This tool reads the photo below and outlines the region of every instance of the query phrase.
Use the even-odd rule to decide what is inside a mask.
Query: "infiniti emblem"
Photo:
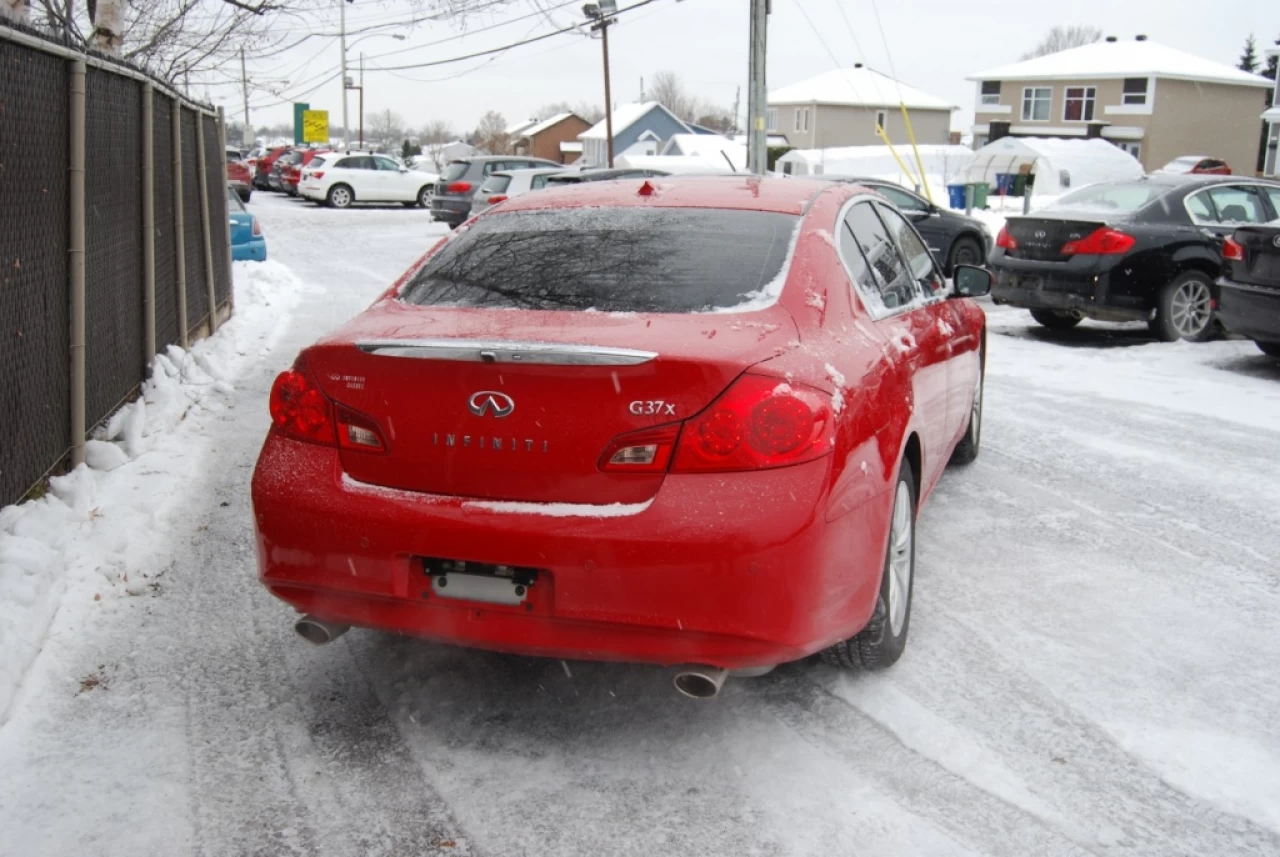
[[[1034,233],[1034,237],[1038,239],[1043,239],[1047,237],[1047,231],[1043,230],[1039,230]]]
[[[470,396],[468,403],[468,408],[473,415],[482,416],[490,412],[495,418],[502,418],[511,414],[515,406],[512,398],[500,392],[490,391],[478,391]]]

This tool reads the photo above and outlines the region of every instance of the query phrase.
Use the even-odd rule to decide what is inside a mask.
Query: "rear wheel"
[[[417,198],[417,205],[424,208],[431,208],[431,186],[428,185],[421,188],[418,193]]]
[[[1149,322],[1150,331],[1163,341],[1172,342],[1182,339],[1204,341],[1214,336],[1211,284],[1208,276],[1198,271],[1188,271],[1176,277],[1161,290],[1157,303],[1156,317]]]
[[[1260,350],[1265,354],[1272,357],[1280,358],[1280,342],[1265,342],[1259,341],[1255,343]]]
[[[835,666],[851,668],[860,665],[867,669],[885,668],[896,662],[904,651],[908,634],[914,574],[916,502],[913,473],[910,463],[904,459],[901,465],[894,494],[889,541],[879,594],[871,620],[858,635],[824,650],[820,655],[824,661]]]
[[[983,255],[982,248],[978,241],[971,237],[961,235],[953,244],[950,251],[947,266],[948,272],[954,273],[955,267],[960,264],[981,265],[983,261]]]
[[[1037,323],[1051,330],[1066,330],[1074,327],[1079,324],[1082,318],[1075,314],[1062,311],[1043,309],[1031,309],[1030,314]]]
[[[974,461],[978,457],[981,438],[983,407],[984,383],[984,371],[980,370],[979,377],[975,388],[969,423],[965,434],[955,448],[951,458],[951,463],[958,464],[968,464]]]
[[[326,202],[329,206],[337,208],[345,208],[350,206],[354,200],[354,195],[350,188],[342,184],[338,184],[330,188],[326,197]]]

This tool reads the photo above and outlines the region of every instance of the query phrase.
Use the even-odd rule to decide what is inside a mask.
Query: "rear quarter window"
[[[495,194],[504,192],[509,187],[511,180],[511,176],[505,176],[496,175],[488,177],[479,190],[483,193]]]
[[[464,161],[455,161],[448,164],[440,175],[440,179],[446,182],[458,180],[465,175],[471,163]]]
[[[643,208],[628,207],[509,212],[481,219],[440,249],[401,291],[401,300],[411,305],[513,309],[684,313],[761,308],[775,302],[781,291],[785,264],[799,221],[797,216],[767,212],[713,209]]]

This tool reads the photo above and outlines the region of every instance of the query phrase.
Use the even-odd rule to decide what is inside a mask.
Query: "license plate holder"
[[[538,569],[434,558],[424,558],[423,571],[428,576],[431,595],[443,599],[494,604],[518,607],[526,603],[538,577]]]

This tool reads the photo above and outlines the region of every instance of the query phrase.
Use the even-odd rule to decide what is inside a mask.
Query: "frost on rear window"
[[[1061,197],[1046,210],[1063,210],[1101,212],[1125,212],[1136,211],[1172,190],[1173,186],[1139,182],[1120,184],[1094,184]]]
[[[443,172],[440,176],[440,179],[447,182],[456,180],[462,177],[466,173],[469,166],[469,162],[461,161],[456,161],[448,164]]]
[[[771,212],[712,209],[625,207],[506,212],[479,220],[447,244],[420,269],[400,293],[406,303],[427,306],[623,312],[706,312],[757,309],[773,304],[780,295],[799,217]]]

